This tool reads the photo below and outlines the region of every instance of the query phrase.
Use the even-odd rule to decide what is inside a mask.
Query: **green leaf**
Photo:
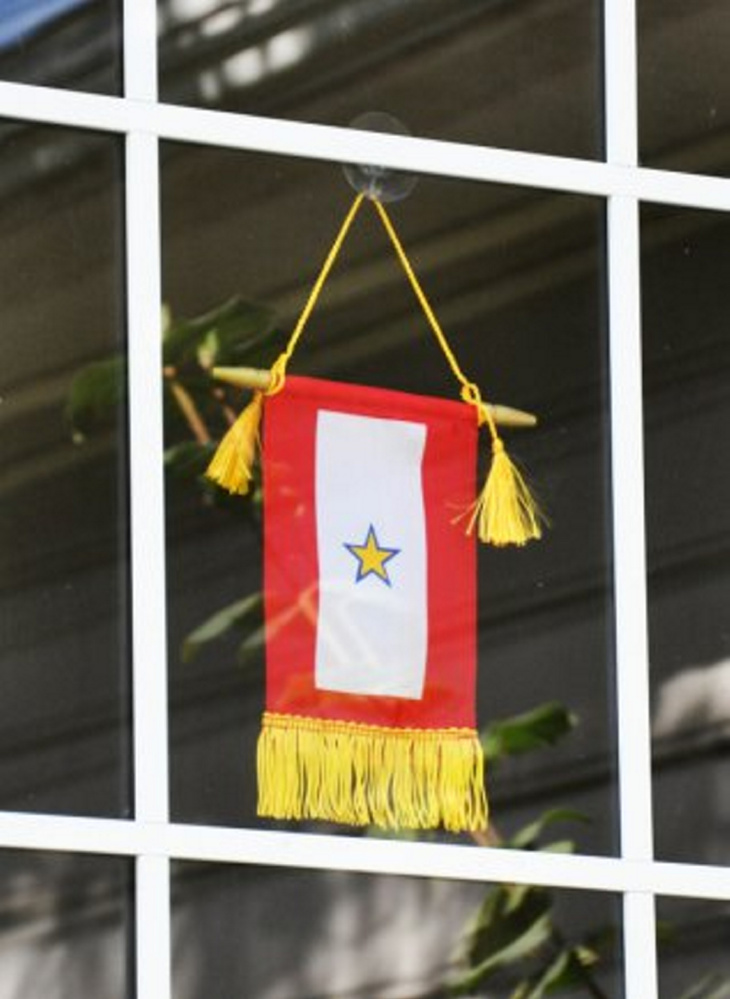
[[[506,841],[503,846],[514,849],[526,849],[533,848],[545,828],[556,823],[565,822],[587,822],[588,818],[583,813],[572,809],[557,808],[546,811],[537,819],[521,829]]]
[[[534,890],[531,885],[519,884],[504,884],[502,888],[506,896],[505,912],[509,913],[518,909],[525,901],[528,894]]]
[[[494,761],[504,757],[516,755],[547,746],[554,745],[574,728],[577,722],[577,718],[558,702],[549,702],[523,714],[495,722],[486,728],[481,735],[481,741],[487,760]]]
[[[163,335],[163,358],[165,364],[179,366],[192,361],[206,366],[237,364],[255,366],[270,366],[279,350],[279,343],[285,336],[274,330],[275,316],[273,310],[235,297],[210,312],[189,320],[172,320]]]
[[[218,611],[187,636],[182,645],[181,655],[184,662],[190,662],[205,645],[220,638],[235,628],[250,627],[254,629],[260,626],[263,598],[261,593],[254,593]]]
[[[477,987],[496,970],[533,956],[550,939],[552,931],[550,912],[544,912],[527,925],[521,932],[511,934],[500,949],[491,953],[454,983],[451,990],[458,995],[466,995]]]
[[[258,627],[254,627],[239,646],[238,655],[239,664],[244,665],[247,663],[252,655],[258,653],[264,646],[266,631],[263,621]]]
[[[66,408],[66,416],[75,434],[82,437],[90,432],[106,429],[114,424],[119,414],[119,408],[126,398],[126,366],[122,357],[114,357],[90,364],[79,371],[74,378],[70,388]]]
[[[542,999],[543,996],[567,990],[572,990],[581,985],[585,985],[590,975],[589,969],[599,961],[599,955],[583,946],[568,947],[568,946],[552,957],[537,975],[533,975],[529,980],[521,983],[510,999]]]
[[[559,984],[561,979],[565,979],[565,975],[571,964],[572,954],[571,950],[564,950],[552,960],[539,978],[524,994],[524,999],[541,999],[549,991],[555,991],[560,987],[564,987]]]
[[[693,986],[687,991],[683,993],[680,999],[729,999],[730,995],[730,976],[723,974],[714,973],[706,976]]]
[[[541,847],[541,852],[549,852],[557,854],[569,854],[575,852],[575,842],[568,840],[560,840],[545,845]]]
[[[234,322],[215,328],[215,365],[248,366],[256,368],[268,368],[285,347],[288,338],[284,331],[272,326],[272,317],[268,318],[262,309],[257,314],[249,316],[245,324]],[[206,358],[200,358],[202,364]]]
[[[594,949],[585,945],[579,945],[574,948],[574,954],[581,967],[588,968],[598,963],[600,956],[598,952]]]
[[[532,887],[506,885],[490,889],[474,918],[466,939],[463,959],[467,970],[453,983],[452,990],[457,994],[467,993],[497,970],[530,957],[550,937],[552,900],[551,894],[543,889]]]

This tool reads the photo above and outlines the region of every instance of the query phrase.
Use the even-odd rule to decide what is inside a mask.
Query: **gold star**
[[[369,575],[373,574],[389,586],[391,584],[385,564],[399,553],[399,549],[381,547],[378,542],[374,527],[370,524],[365,542],[361,545],[345,543],[345,547],[358,561],[356,582],[360,582]]]

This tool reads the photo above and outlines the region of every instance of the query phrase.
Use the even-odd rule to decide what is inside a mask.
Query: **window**
[[[728,17],[718,0],[692,6],[636,0],[440,4],[431,2],[136,0],[125,3],[59,1],[0,13],[0,298],[3,320],[2,655],[5,680],[0,738],[0,869],[8,908],[0,943],[13,969],[0,996],[135,995],[140,999],[205,996],[440,996],[457,980],[464,994],[497,997],[573,983],[575,993],[635,999],[703,999],[728,986],[727,755],[726,495],[725,250],[730,193],[724,124],[729,99],[721,41]],[[228,320],[276,335],[291,327],[352,194],[341,167],[358,162],[415,174],[419,185],[392,211],[423,283],[466,368],[494,399],[539,413],[539,429],[515,435],[514,448],[537,479],[554,525],[543,544],[520,551],[484,551],[479,558],[479,725],[513,718],[552,746],[500,759],[489,779],[495,826],[482,836],[425,835],[403,838],[336,827],[275,823],[255,816],[254,757],[263,685],[255,622],[261,585],[260,516],[251,503],[223,500],[197,484],[200,456],[222,427],[219,397],[195,409],[157,333],[204,315],[204,330]],[[296,361],[304,372],[448,397],[450,379],[381,230],[361,216],[333,273]],[[519,959],[486,964],[494,939],[464,952],[473,914],[488,898],[481,923],[515,943]],[[413,135],[375,133],[348,124],[373,109],[399,116]]]

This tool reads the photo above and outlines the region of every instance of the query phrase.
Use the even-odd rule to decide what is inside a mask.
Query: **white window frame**
[[[0,847],[126,856],[136,860],[136,958],[138,999],[172,999],[170,947],[170,864],[174,859],[379,873],[483,882],[511,882],[623,893],[624,978],[626,999],[657,999],[654,898],[658,895],[730,900],[730,869],[718,866],[657,862],[653,857],[649,683],[643,477],[639,208],[642,201],[730,212],[730,180],[639,167],[637,153],[636,0],[605,0],[605,163],[352,130],[160,104],[157,97],[156,0],[126,0],[124,8],[124,97],[111,97],[0,82],[0,115],[29,121],[93,129],[125,137],[128,334],[129,351],[135,792],[135,818],[114,820],[0,812]],[[369,163],[438,176],[600,196],[607,204],[613,542],[619,762],[620,852],[616,858],[555,854],[177,824],[169,820],[162,394],[159,373],[160,253],[158,141],[173,140],[334,162]]]

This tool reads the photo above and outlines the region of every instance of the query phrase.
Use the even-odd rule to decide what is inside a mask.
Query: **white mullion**
[[[651,750],[645,535],[642,363],[641,337],[639,204],[635,195],[613,193],[607,205],[608,275],[615,614],[621,855],[624,861],[638,861],[651,866],[653,857]],[[638,174],[638,112],[636,0],[604,0],[606,155],[610,164],[624,168],[633,175]],[[652,893],[627,891],[623,900],[623,926],[625,993],[628,999],[657,999],[657,978],[655,907]]]
[[[169,820],[166,609],[161,346],[161,253],[159,210],[159,153],[157,136],[132,123],[126,137],[126,217],[131,519],[135,808],[134,826],[165,828]],[[148,842],[142,840],[136,859],[135,923],[136,999],[171,999],[171,969],[170,856],[149,852]],[[124,7],[124,62],[125,110],[135,101],[141,106],[153,106],[157,96],[156,0],[126,0]]]
[[[641,861],[653,857],[651,797],[651,760],[644,501],[643,410],[640,293],[640,241],[638,202],[633,196],[613,195],[608,199],[608,282],[615,607],[622,856]],[[635,14],[632,0],[611,0],[606,5],[606,36],[607,148],[630,167],[636,156],[635,114],[631,110],[636,104],[635,69],[627,61],[627,54],[635,51],[633,21]]]
[[[156,0],[124,0],[123,50],[124,74],[124,95],[127,100],[136,100],[144,102],[153,102],[157,101],[158,85],[158,68],[157,7]]]
[[[645,202],[706,210],[730,211],[730,179],[640,167],[630,171],[630,182],[625,185],[625,193]]]
[[[454,179],[477,180],[591,194],[604,194],[607,181],[612,186],[622,184],[622,174],[599,162],[435,139],[366,132],[348,128],[189,108],[173,105],[160,105],[158,109],[160,134],[168,139],[285,156],[292,156],[334,163],[373,163],[405,171]]]
[[[635,860],[652,858],[651,761],[645,541],[642,378],[642,359],[640,335],[639,238],[638,204],[632,198],[613,197],[608,203],[608,255],[609,281],[612,475],[613,499],[615,619],[622,856]]]
[[[607,163],[434,140],[361,132],[352,129],[262,118],[254,116],[73,92],[0,81],[0,117],[119,133],[146,132],[163,139],[336,163],[376,161],[386,167],[442,177],[506,184],[596,196],[627,195],[646,201],[702,209],[730,211],[730,182],[727,178],[625,166],[620,161]]]
[[[619,794],[621,854],[625,861],[652,862],[653,846],[650,707],[645,541],[642,370],[640,304],[640,251],[638,202],[632,198],[613,196],[608,203],[608,246],[610,341],[611,414],[615,629],[618,720]],[[653,896],[645,898],[627,893],[624,899],[624,952],[627,999],[656,999],[656,951]]]
[[[129,336],[130,463],[135,763],[135,816],[142,822],[166,822],[168,818],[165,563],[160,286],[158,184],[158,141],[152,136],[132,132],[127,138],[127,289]]]
[[[136,905],[135,924],[136,946],[136,999],[170,999],[172,993],[171,977],[170,863],[168,857],[156,855],[139,855],[136,862]]]
[[[730,869],[726,866],[627,860],[616,857],[553,854],[541,851],[489,850],[466,845],[408,842],[383,839],[182,824],[145,823],[138,821],[5,812],[0,813],[0,850],[33,850],[150,858],[164,861],[175,860],[313,870],[326,870],[472,882],[514,882],[566,889],[620,893],[640,899],[657,895],[718,901],[730,901]],[[653,924],[644,925],[650,951],[631,950],[638,963],[651,952]],[[632,937],[642,902],[638,902],[631,916]]]
[[[604,0],[605,113],[605,136],[607,160],[612,164],[619,164],[632,168],[638,163],[638,104],[637,71],[636,14],[635,0]]]
[[[623,914],[623,938],[625,983],[624,994],[627,999],[655,999],[658,995],[658,979],[657,975],[655,902],[653,894],[629,892],[624,895]]]
[[[161,323],[158,142],[155,136],[132,132],[127,137],[127,289],[129,337],[130,481],[131,517],[133,658],[133,709],[135,793],[135,820],[141,823],[165,824],[169,819],[166,605],[161,350],[160,327]],[[169,949],[162,946],[169,937],[169,859],[142,855],[137,858],[136,904],[137,999],[168,999],[170,993]],[[160,942],[153,965],[147,959],[151,952],[148,938],[151,928]],[[156,924],[149,923],[150,906],[155,915]]]
[[[166,822],[168,818],[168,797],[165,566],[162,393],[160,322],[160,247],[158,193],[158,153],[156,137],[132,132],[127,138],[127,288],[129,335],[130,480],[131,510],[135,770],[135,816],[142,822]]]

